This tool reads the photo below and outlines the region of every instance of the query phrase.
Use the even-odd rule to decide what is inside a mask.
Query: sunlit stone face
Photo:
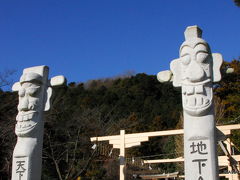
[[[16,118],[17,122],[15,129],[16,136],[17,135],[21,137],[22,136],[28,136],[33,132],[37,125],[40,119],[39,114],[41,113],[39,113],[42,109],[40,106],[39,100],[41,100],[41,83],[35,79],[27,78],[26,77],[29,75],[25,75],[26,80],[26,81],[21,82],[21,86],[18,92],[19,98],[18,110],[18,114]]]
[[[208,111],[212,103],[213,96],[212,91],[212,87],[211,83],[212,83],[211,77],[212,71],[211,73],[212,65],[212,57],[207,43],[202,40],[197,38],[195,43],[185,41],[180,49],[180,56],[179,61],[180,59],[181,77],[181,81],[183,101],[183,107],[186,112],[192,115],[202,115]]]
[[[207,42],[201,38],[202,32],[200,28],[196,26],[188,26],[184,33],[185,37],[185,42],[181,45],[179,54],[179,58],[171,61],[170,66],[171,71],[172,75],[173,86],[182,88],[182,100],[184,112],[188,113],[190,115],[195,116],[199,116],[206,115],[209,111],[213,102],[212,82],[217,82],[221,80],[220,66],[222,65],[223,59],[220,53],[211,53],[209,46]]]

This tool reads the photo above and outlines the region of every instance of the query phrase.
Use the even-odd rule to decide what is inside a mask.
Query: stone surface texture
[[[162,71],[157,74],[157,77],[158,81],[162,82],[160,83],[171,81],[172,77],[172,72],[168,70],[164,71]]]
[[[50,110],[50,98],[52,94],[52,90],[48,78],[49,68],[46,66],[35,66],[37,67],[25,68],[19,82],[15,83],[13,86],[13,91],[18,91],[19,99],[18,109],[18,113],[16,119],[17,122],[15,128],[15,132],[17,136],[17,143],[14,149],[13,155],[12,176],[12,180],[41,180],[42,150],[43,139],[44,121],[44,111]],[[63,83],[58,77],[55,81]]]
[[[212,54],[208,43],[202,39],[202,30],[196,26],[190,26],[186,28],[185,35],[185,40],[180,48],[179,54],[179,58],[172,61],[170,65],[171,72],[173,73],[173,86],[182,88],[182,102],[184,114],[184,135],[185,179],[188,180],[218,180],[218,166],[216,148],[216,129],[213,104],[213,83],[221,80],[220,68],[223,61],[221,54],[216,53]]]

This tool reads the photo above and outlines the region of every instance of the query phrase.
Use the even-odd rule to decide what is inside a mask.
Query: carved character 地
[[[185,31],[185,40],[180,47],[179,54],[179,58],[173,60],[170,64],[170,70],[160,72],[157,77],[160,82],[173,81],[173,86],[182,88],[182,100],[184,120],[184,155],[185,159],[184,163],[185,171],[185,180],[200,179],[205,179],[218,180],[218,168],[216,146],[216,130],[213,102],[213,83],[221,80],[220,68],[223,61],[221,54],[215,53],[211,53],[210,47],[206,41],[202,39],[202,30],[196,26],[188,26]]]
[[[191,152],[191,154],[196,153],[203,154],[201,155],[208,154],[206,151],[207,147],[207,145],[201,141],[197,143],[193,142],[192,143],[190,146],[191,150],[190,154]]]

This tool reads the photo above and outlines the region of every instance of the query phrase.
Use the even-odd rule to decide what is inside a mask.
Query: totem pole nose
[[[27,98],[22,98],[24,99],[21,99],[18,106],[18,110],[21,111],[25,111],[29,110],[28,105],[29,103]]]
[[[196,61],[192,60],[187,69],[187,78],[192,82],[196,82],[201,81],[204,77],[204,70],[202,68]]]

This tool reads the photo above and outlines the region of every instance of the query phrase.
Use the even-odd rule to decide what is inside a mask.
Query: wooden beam
[[[143,179],[160,179],[171,178],[178,177],[179,172],[175,172],[173,173],[161,174],[147,175],[139,175],[139,177],[141,177]]]
[[[179,135],[184,133],[183,129],[180,129],[176,130],[169,130],[161,131],[149,132],[141,133],[125,134],[125,139],[132,138],[149,137],[162,136]],[[230,134],[230,130],[233,130],[240,129],[240,124],[236,124],[232,125],[228,125],[218,126],[216,127],[226,135],[228,135]],[[118,135],[114,135],[112,136],[107,136],[97,137],[93,137],[92,136],[91,141],[100,141],[115,140],[119,140],[120,136]]]
[[[144,160],[144,163],[150,164],[159,163],[165,163],[180,162],[184,162],[184,158],[182,157],[177,157],[179,158],[171,159],[165,159],[149,160]],[[228,161],[228,157],[226,156],[218,156],[219,166],[229,166],[227,165],[231,162]],[[236,160],[236,161],[240,161],[240,155],[232,155],[232,158]]]
[[[131,138],[125,139],[125,143],[127,144],[130,143],[134,143],[147,141],[150,139],[147,137],[141,137],[137,138]],[[120,144],[120,140],[114,139],[113,140],[109,140],[109,144]]]

